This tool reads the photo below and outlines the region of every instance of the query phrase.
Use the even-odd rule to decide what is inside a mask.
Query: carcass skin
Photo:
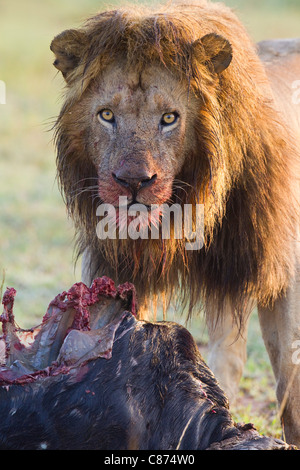
[[[153,323],[137,320],[135,316],[136,304],[134,287],[127,283],[116,288],[110,279],[104,277],[95,280],[90,289],[82,283],[75,284],[69,291],[59,295],[51,302],[40,326],[27,332],[16,327],[13,314],[14,289],[8,289],[3,299],[4,311],[1,317],[3,327],[2,350],[2,366],[0,370],[0,449],[37,449],[172,450],[277,449],[284,450],[294,448],[279,440],[260,436],[251,424],[239,426],[232,421],[227,399],[209,368],[205,364],[191,335],[184,327],[172,322],[159,322]]]

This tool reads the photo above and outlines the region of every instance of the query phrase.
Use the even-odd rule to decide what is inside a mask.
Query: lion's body
[[[259,307],[260,322],[266,346],[267,346],[271,362],[277,382],[277,395],[280,406],[279,412],[283,419],[283,424],[288,427],[287,438],[295,441],[299,447],[300,439],[300,433],[299,429],[300,415],[299,409],[300,401],[299,352],[300,336],[300,223],[299,218],[295,240],[292,241],[294,259],[296,260],[296,274],[291,280],[285,296],[276,301],[273,309]],[[285,41],[267,41],[260,44],[260,55],[265,65],[274,95],[275,102],[282,116],[290,130],[290,138],[295,142],[298,149],[300,148],[300,101],[299,97],[300,57],[300,39]],[[295,174],[297,196],[300,200],[300,193],[299,174]]]
[[[57,58],[55,64],[64,75],[68,84],[65,103],[57,124],[58,173],[70,212],[74,218],[78,236],[79,252],[85,252],[84,270],[86,283],[95,276],[106,274],[119,282],[134,281],[142,301],[162,293],[171,296],[177,292],[181,301],[189,301],[190,311],[202,303],[211,325],[217,318],[232,319],[243,329],[253,300],[265,311],[284,303],[284,316],[295,320],[289,326],[288,341],[297,339],[293,331],[300,302],[297,280],[299,243],[298,234],[300,191],[299,186],[299,107],[292,102],[292,82],[300,77],[299,54],[290,52],[283,58],[289,65],[281,65],[267,55],[266,69],[257,56],[256,50],[239,21],[228,8],[201,1],[185,6],[163,7],[159,13],[122,10],[100,14],[88,21],[82,30],[66,32],[54,39],[52,46]],[[181,240],[98,240],[96,232],[96,208],[101,202],[115,204],[119,195],[130,197],[143,204],[203,202],[205,209],[204,248],[187,252]],[[299,444],[300,430],[290,412],[293,401],[286,400],[285,412],[288,437]],[[291,371],[285,373],[277,364],[273,362],[275,374],[284,378],[281,389],[287,384]],[[293,346],[276,344],[277,351],[287,360]],[[175,126],[167,127],[158,119],[168,113],[176,120]],[[132,180],[144,183],[141,191],[133,193],[128,190]],[[295,378],[292,390],[299,409],[299,378]],[[98,116],[103,110],[116,117],[108,123]],[[286,73],[284,79],[279,78],[278,67]],[[287,112],[281,116],[283,106]]]
[[[288,431],[288,439],[292,440],[299,445],[299,419],[300,387],[298,358],[299,344],[300,266],[300,236],[296,235],[295,240],[291,242],[293,249],[293,257],[296,261],[296,272],[289,285],[286,295],[276,301],[273,308],[258,306],[259,318],[263,335],[277,382],[277,394],[280,405],[279,412]],[[276,105],[281,117],[289,127],[290,137],[295,143],[300,142],[300,101],[298,96],[299,92],[300,60],[300,39],[292,40],[278,40],[264,41],[258,44],[259,55],[265,67]],[[221,324],[210,328],[210,354],[208,358],[210,365],[223,384],[231,400],[235,397],[246,357],[247,323],[242,334],[237,340],[237,330],[230,318],[230,307],[227,316]],[[296,191],[299,177],[295,173]],[[223,368],[225,360],[228,366]],[[300,190],[298,184],[298,195]]]

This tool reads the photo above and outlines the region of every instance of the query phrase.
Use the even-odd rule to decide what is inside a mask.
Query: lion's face
[[[208,162],[202,163],[203,146],[199,135],[204,127],[202,119],[209,119],[209,112],[205,111],[205,101],[197,85],[213,87],[219,76],[230,64],[232,56],[231,45],[226,39],[211,32],[197,39],[180,26],[174,38],[173,22],[167,22],[167,31],[163,16],[158,18],[154,16],[144,22],[143,15],[138,19],[134,16],[118,29],[127,16],[120,16],[118,12],[102,13],[85,29],[64,31],[52,41],[51,48],[56,57],[54,64],[62,73],[68,85],[67,98],[58,121],[58,160],[60,177],[70,206],[79,208],[83,201],[81,189],[87,194],[97,177],[98,195],[103,202],[118,206],[120,196],[126,196],[128,204],[137,202],[147,206],[167,202],[183,201],[185,197],[178,194],[182,190],[187,195],[191,179],[196,177],[203,190],[209,175]],[[194,169],[192,155],[197,155],[196,163],[200,170],[200,177]],[[207,132],[213,148],[218,137]],[[160,21],[163,34],[157,28]],[[115,21],[122,21],[118,27]],[[216,99],[214,105],[219,107]]]
[[[188,86],[161,66],[150,66],[140,73],[133,70],[125,72],[122,66],[114,64],[104,71],[77,105],[78,111],[84,121],[84,126],[89,135],[89,154],[97,170],[98,177],[99,195],[102,201],[117,206],[119,202],[119,196],[127,196],[128,204],[136,202],[146,205],[159,204],[171,199],[174,179],[181,169],[188,151],[193,145],[193,120],[192,115],[193,101],[188,94]]]

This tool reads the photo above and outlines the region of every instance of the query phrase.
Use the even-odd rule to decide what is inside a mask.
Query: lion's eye
[[[101,119],[106,122],[113,123],[115,121],[114,114],[111,110],[107,109],[102,109],[98,114],[99,119]]]
[[[178,113],[174,112],[170,113],[164,113],[161,119],[161,125],[163,125],[165,126],[174,124],[177,120],[179,116]]]

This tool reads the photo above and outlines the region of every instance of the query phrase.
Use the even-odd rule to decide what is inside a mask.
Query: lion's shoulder
[[[258,43],[258,53],[262,61],[267,62],[271,62],[277,59],[288,56],[296,54],[300,54],[300,38],[292,38],[290,39],[281,39],[265,40]]]

